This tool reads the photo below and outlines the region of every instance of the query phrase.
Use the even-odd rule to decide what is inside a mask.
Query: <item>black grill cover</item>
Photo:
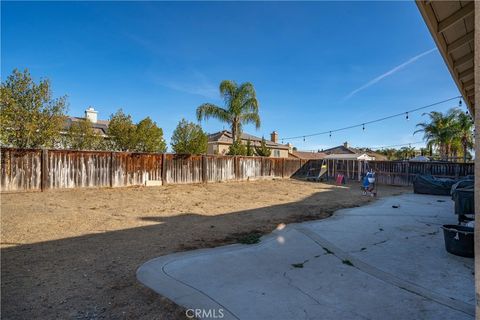
[[[414,193],[424,194],[439,195],[450,195],[451,190],[452,186],[458,181],[448,178],[437,178],[433,176],[429,175],[417,175],[414,180],[413,186],[414,188]]]

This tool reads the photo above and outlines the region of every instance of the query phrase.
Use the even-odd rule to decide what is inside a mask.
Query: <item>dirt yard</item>
[[[328,217],[337,209],[362,205],[373,200],[362,195],[357,184],[344,187],[292,180],[220,183],[204,185],[170,185],[165,187],[108,189],[89,189],[1,195],[1,316],[5,319],[185,319],[183,309],[140,285],[135,278],[136,269],[149,259],[174,252],[233,243],[252,233],[268,233],[281,224]],[[379,186],[379,197],[409,192],[406,188]]]

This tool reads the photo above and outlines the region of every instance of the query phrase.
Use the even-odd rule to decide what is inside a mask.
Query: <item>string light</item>
[[[411,145],[421,144],[425,142],[423,141],[415,141],[417,142],[413,142],[401,144],[390,145],[384,146],[369,147],[372,149],[378,149],[391,148],[396,147],[407,146],[411,147]]]
[[[362,130],[365,131],[365,124],[362,124]]]
[[[417,111],[435,106],[454,100],[461,98],[461,96],[457,96],[452,98],[447,99],[427,105],[409,110],[401,113],[395,114],[381,118],[380,118],[363,123],[358,124],[327,131],[298,136],[288,137],[284,137],[281,139],[287,140],[291,140],[309,137],[327,134],[331,137],[331,134],[334,132],[342,131],[354,128],[361,127],[364,125],[375,123],[387,120],[393,118],[401,116],[406,116],[408,121],[409,114]]]
[[[406,112],[406,120],[409,120],[409,114],[410,113]]]
[[[305,137],[304,135],[303,140],[305,143]]]
[[[459,107],[463,106],[462,105],[462,101],[460,99],[459,101]]]

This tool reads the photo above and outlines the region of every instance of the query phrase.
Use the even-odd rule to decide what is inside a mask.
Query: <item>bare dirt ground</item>
[[[268,233],[281,224],[328,217],[337,209],[362,205],[374,200],[361,195],[358,184],[337,187],[333,185],[292,180],[220,183],[203,185],[169,185],[164,187],[107,189],[81,189],[40,193],[1,194],[1,319],[185,319],[184,310],[139,284],[135,277],[135,270],[147,260],[173,252],[233,243],[251,233]],[[407,188],[380,186],[379,197],[409,192]]]

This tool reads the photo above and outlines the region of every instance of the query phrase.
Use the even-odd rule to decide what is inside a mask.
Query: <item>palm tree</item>
[[[435,147],[438,148],[442,160],[448,159],[451,152],[452,145],[456,136],[456,127],[455,122],[457,110],[455,109],[450,109],[445,115],[441,112],[433,111],[427,114],[430,118],[430,122],[423,122],[416,125],[420,128],[413,133],[424,132],[424,138],[427,142],[427,148]]]
[[[379,153],[385,155],[387,158],[387,160],[394,160],[396,158],[395,155],[396,149],[392,148],[387,148],[379,151]]]
[[[238,85],[233,81],[229,80],[225,80],[220,83],[220,94],[223,99],[225,104],[224,108],[218,106],[210,103],[205,103],[199,106],[196,111],[198,120],[201,121],[202,119],[215,118],[223,122],[228,123],[231,127],[232,138],[234,142],[241,137],[242,127],[243,125],[251,123],[255,125],[257,129],[260,127],[259,106],[256,96],[255,90],[252,84],[248,82]]]
[[[421,156],[425,156],[429,155],[432,156],[431,152],[429,151],[432,151],[428,148],[420,148],[420,154]]]
[[[468,150],[472,149],[474,144],[473,137],[473,122],[470,116],[459,109],[455,109],[456,119],[455,123],[456,139],[456,144],[461,146],[463,155],[463,161],[466,162],[467,158]]]
[[[404,158],[404,159],[408,160],[410,158],[415,157],[415,148],[413,147],[407,146],[409,147],[402,147],[400,150],[400,152]]]

